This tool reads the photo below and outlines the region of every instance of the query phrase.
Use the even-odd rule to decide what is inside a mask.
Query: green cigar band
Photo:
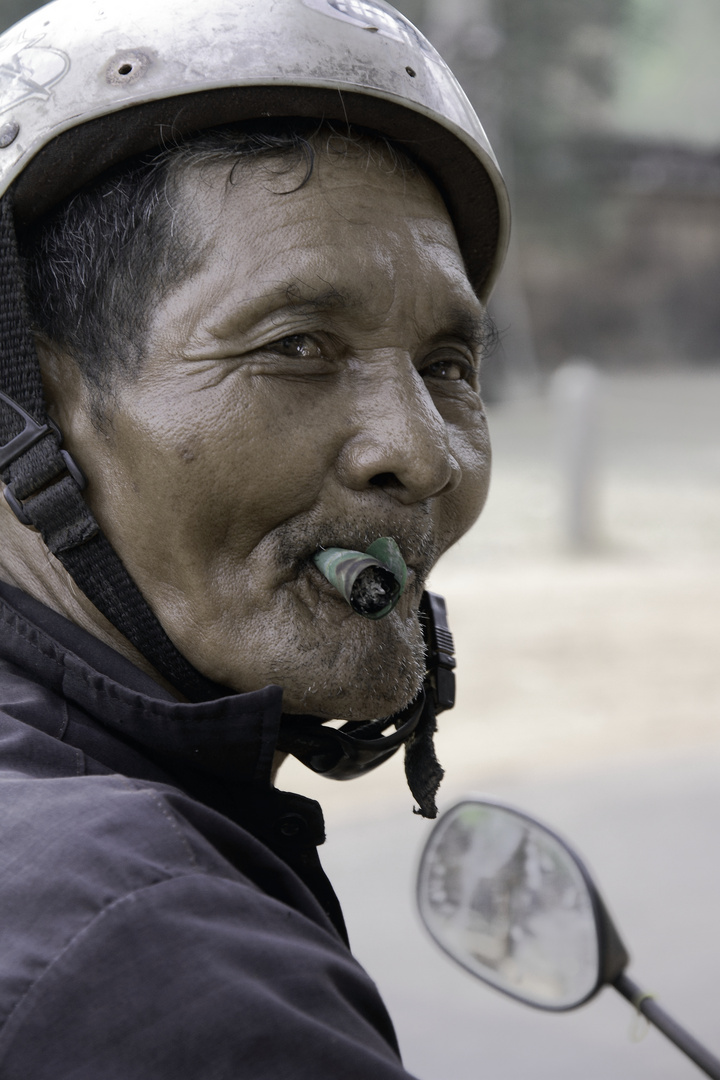
[[[392,611],[403,592],[407,578],[407,569],[395,541],[391,538],[382,538],[370,546],[373,550],[366,553],[340,548],[332,548],[318,551],[313,558],[316,565],[330,583],[358,615],[373,620],[381,619]]]

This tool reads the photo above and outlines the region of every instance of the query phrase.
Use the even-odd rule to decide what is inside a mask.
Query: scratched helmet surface
[[[434,180],[447,202],[471,278],[480,296],[486,300],[499,271],[507,244],[509,217],[507,194],[493,152],[472,106],[440,55],[407,19],[381,0],[196,0],[53,0],[0,35],[0,196],[12,186],[16,218],[20,224],[31,222],[115,163],[210,126],[265,117],[315,117],[372,128],[404,147]]]

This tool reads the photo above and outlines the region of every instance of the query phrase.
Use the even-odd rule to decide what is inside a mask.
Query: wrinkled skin
[[[488,484],[489,446],[477,379],[482,309],[469,285],[446,207],[429,181],[362,160],[320,157],[309,183],[289,193],[303,173],[275,176],[257,164],[226,183],[228,167],[217,165],[191,172],[181,187],[178,222],[204,240],[199,268],[155,308],[140,373],[118,385],[103,424],[94,423],[89,395],[72,361],[48,348],[42,351],[50,409],[90,481],[86,495],[98,520],[174,642],[201,672],[239,691],[280,683],[286,710],[355,719],[391,714],[412,699],[422,679],[423,653],[417,608],[425,576],[438,557],[470,527],[483,507]],[[377,623],[357,617],[311,564],[318,545],[362,548],[383,534],[396,538],[411,572],[406,593],[393,613]]]

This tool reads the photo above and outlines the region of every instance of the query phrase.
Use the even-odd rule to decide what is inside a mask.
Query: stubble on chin
[[[425,671],[425,647],[418,614],[402,618],[394,613],[382,621],[370,622],[352,614],[331,632],[319,625],[309,641],[307,634],[298,633],[290,644],[290,650],[297,662],[288,666],[284,684],[284,707],[286,712],[312,714],[323,718],[364,721],[394,715],[413,700],[421,688]]]

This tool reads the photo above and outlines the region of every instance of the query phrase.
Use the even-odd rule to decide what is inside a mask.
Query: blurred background
[[[508,265],[491,307],[502,337],[483,379],[496,459],[488,507],[477,526],[438,566],[430,586],[446,596],[458,651],[458,707],[442,718],[437,751],[447,771],[440,808],[470,789],[501,796],[541,816],[578,844],[595,870],[633,957],[632,973],[720,1055],[720,995],[714,973],[720,961],[720,865],[717,836],[720,814],[720,112],[720,4],[714,0],[400,0],[400,9],[426,33],[455,69],[485,124],[511,189],[516,224]],[[698,1073],[657,1035],[636,1028],[631,1008],[609,990],[577,1014],[545,1015],[498,997],[439,955],[419,930],[413,906],[413,871],[429,825],[412,815],[400,759],[394,761],[354,785],[321,781],[292,763],[282,769],[280,784],[321,798],[329,826],[324,861],[344,903],[355,952],[377,981],[396,1021],[407,1067],[423,1080],[491,1078],[673,1080]],[[0,24],[7,25],[36,5],[0,0]]]
[[[527,372],[534,364],[544,374],[572,355],[586,355],[609,370],[684,363],[711,364],[717,356],[720,311],[715,292],[720,268],[720,156],[718,133],[720,6],[713,0],[582,0],[418,0],[401,6],[418,21],[453,67],[477,108],[509,182],[515,215],[514,256],[494,306],[500,328],[509,330],[505,351],[508,376]]]

